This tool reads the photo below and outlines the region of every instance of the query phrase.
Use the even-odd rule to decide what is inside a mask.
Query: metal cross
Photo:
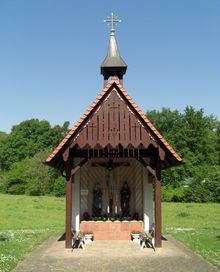
[[[133,129],[134,127],[136,131],[136,128],[140,128],[140,125],[135,122],[134,123],[132,127]]]
[[[109,106],[110,106],[109,109],[118,109],[119,108],[119,104],[118,106],[114,104],[116,104],[116,102],[112,102],[112,106],[110,103]]]
[[[115,14],[111,13],[111,17],[107,17],[109,18],[103,21],[105,22],[109,25],[111,25],[111,31],[114,31],[115,30],[114,26],[118,24],[117,23],[121,22],[122,21],[116,18],[118,17],[114,17],[114,15]]]
[[[113,110],[113,120],[115,120],[115,113],[116,115],[115,110],[118,109],[119,109],[119,104],[118,106],[114,104],[116,104],[116,102],[112,102],[112,105],[109,104],[110,107],[108,108],[111,110]]]
[[[140,128],[140,125],[135,122],[134,121],[134,125],[131,127],[134,128],[135,134],[135,139],[136,141],[137,129]]]

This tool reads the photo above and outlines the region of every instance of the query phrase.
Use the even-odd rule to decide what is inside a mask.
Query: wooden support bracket
[[[86,157],[84,160],[83,158],[75,168],[71,170],[71,175],[73,175],[85,164],[88,160]]]
[[[80,161],[78,165],[73,169],[72,169],[70,173],[71,173],[71,177],[72,176],[85,164],[88,160],[89,159],[85,158],[84,159]],[[64,171],[62,168],[61,172],[61,176],[65,178],[67,178],[67,174],[64,174],[65,171],[66,173],[66,168]]]
[[[165,152],[159,145],[158,150],[159,156],[161,161],[164,161],[165,159]]]
[[[156,170],[151,167],[146,161],[141,158],[138,159],[138,160],[144,167],[145,168],[147,169],[154,178],[156,178]]]
[[[67,162],[69,158],[70,149],[68,147],[65,152],[63,154],[63,158],[64,162]]]

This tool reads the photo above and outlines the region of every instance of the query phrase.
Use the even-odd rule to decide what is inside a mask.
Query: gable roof
[[[137,105],[128,94],[120,83],[120,82],[117,77],[112,77],[112,78],[88,109],[73,127],[55,149],[46,160],[45,163],[49,164],[50,165],[52,161],[67,144],[75,135],[78,130],[82,124],[96,107],[105,95],[106,93],[111,87],[114,83],[117,86],[127,100],[128,102],[134,109],[143,121],[146,126],[152,133],[159,142],[164,146],[166,150],[170,153],[177,163],[182,161],[181,157],[179,156],[171,146],[159,132],[153,125],[150,121],[140,109]]]

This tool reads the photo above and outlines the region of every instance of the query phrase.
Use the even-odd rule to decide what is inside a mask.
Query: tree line
[[[162,195],[164,201],[199,202],[220,202],[220,123],[214,115],[205,116],[203,109],[197,110],[192,107],[186,107],[183,112],[166,108],[159,111],[153,110],[147,112],[146,115],[165,138],[183,158],[183,164],[179,166],[162,171]],[[41,121],[37,119],[31,119],[14,126],[9,134],[0,132],[0,191],[5,193],[16,194],[42,195],[49,194],[60,196],[65,195],[65,183],[59,172],[55,169],[45,166],[42,162],[58,144],[66,134],[68,132],[69,122],[65,122],[62,126],[57,125],[53,127],[46,121]]]
[[[177,167],[165,170],[162,173],[163,186],[162,190],[163,196],[163,200],[167,201],[198,202],[220,202],[220,123],[214,115],[205,116],[203,109],[196,110],[192,107],[186,107],[183,113],[164,108],[160,111],[155,111],[155,110],[147,112],[147,116],[155,126],[181,156],[183,159],[183,164]]]
[[[7,135],[0,133],[4,136],[0,138],[0,191],[4,193],[15,194],[42,195],[46,195],[53,194],[57,196],[61,196],[65,194],[65,183],[58,170],[46,166],[42,163],[68,132],[69,122],[65,122],[62,126],[56,125],[52,128],[49,121],[34,119],[24,121],[17,125],[12,127],[11,132]]]

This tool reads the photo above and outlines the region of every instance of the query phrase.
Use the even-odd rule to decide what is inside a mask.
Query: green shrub
[[[5,175],[6,177],[5,173],[4,173],[0,171],[0,193],[5,193]]]
[[[42,188],[41,190],[41,185],[38,181],[38,180],[37,176],[36,178],[31,178],[28,182],[28,186],[26,188],[26,194],[33,196],[38,196],[43,195]]]
[[[211,180],[213,181],[207,180],[205,181],[204,186],[206,191],[210,192],[210,200],[211,202],[215,202],[220,203],[220,179],[216,180]]]
[[[25,170],[25,175],[28,182],[27,183],[26,193],[30,195],[47,195],[51,193],[53,191],[54,183],[58,173],[55,169],[49,167],[43,164],[43,162],[46,158],[48,155],[48,151],[43,151],[45,152],[40,152],[36,154],[33,158],[28,159],[28,164]]]
[[[162,186],[162,201],[167,202],[171,202],[173,197],[173,188],[170,186]]]
[[[168,186],[162,186],[162,201],[167,202],[181,202],[185,199],[183,199],[184,193],[184,188],[180,187],[174,188],[170,186],[166,185]]]
[[[58,197],[60,197],[64,196],[66,191],[65,187],[66,183],[65,178],[64,178],[62,176],[58,177],[55,181],[54,186],[54,195]]]
[[[183,202],[184,200],[184,196],[185,188],[181,187],[177,187],[179,188],[175,188],[173,192],[172,202]]]
[[[210,191],[206,190],[206,189],[203,183],[199,182],[195,182],[190,186],[188,187],[184,194],[184,201],[187,202],[195,202],[199,203],[203,202],[210,202],[212,198]]]
[[[27,164],[28,159],[26,159],[22,161],[17,163],[14,163],[11,168],[7,173],[5,176],[4,182],[3,186],[6,193],[13,194],[24,194],[26,185],[25,171]]]
[[[11,194],[25,194],[37,196],[40,195],[48,195],[52,193],[54,186],[54,182],[58,175],[58,171],[52,168],[46,166],[42,163],[48,155],[48,150],[43,152],[38,152],[35,156],[31,158],[27,158],[19,162],[13,164],[11,168],[7,173],[1,186],[4,192]]]
[[[25,193],[25,184],[19,183],[15,184],[13,184],[8,188],[7,193],[15,195],[21,195]]]
[[[193,181],[185,191],[184,196],[184,201],[187,202],[220,202],[220,166],[218,165],[201,165],[194,167],[194,172],[195,178]]]

